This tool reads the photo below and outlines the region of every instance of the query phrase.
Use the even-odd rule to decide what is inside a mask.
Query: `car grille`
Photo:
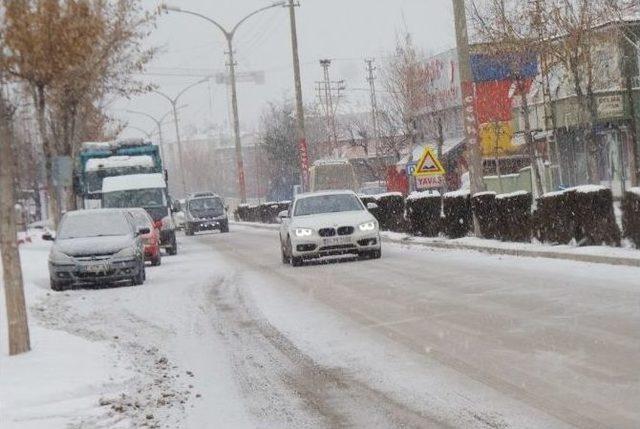
[[[112,256],[115,253],[110,253],[108,254],[96,255],[86,256],[76,257],[75,259],[78,261],[86,262],[97,261],[109,260]]]
[[[325,246],[320,248],[319,251],[323,252],[334,251],[343,251],[352,250],[356,248],[356,246],[352,244],[345,244],[347,245],[343,245]]]
[[[322,237],[331,237],[336,235],[336,230],[333,228],[323,228],[318,231],[318,234]]]
[[[354,232],[354,228],[350,226],[344,226],[339,228],[338,227],[337,234],[341,236],[345,236],[352,235]]]

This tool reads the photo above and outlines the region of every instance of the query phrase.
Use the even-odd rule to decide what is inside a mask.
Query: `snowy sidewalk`
[[[536,257],[615,265],[640,267],[640,250],[629,248],[618,248],[606,246],[592,246],[578,247],[566,245],[547,245],[536,243],[525,243],[503,242],[495,240],[480,239],[473,237],[466,237],[459,239],[450,239],[439,237],[432,238],[418,237],[403,233],[397,233],[385,231],[381,234],[384,242],[406,245],[414,245],[455,250],[469,250],[492,254],[526,257]],[[266,224],[247,222],[238,222],[234,225],[278,231],[280,226],[276,224]]]

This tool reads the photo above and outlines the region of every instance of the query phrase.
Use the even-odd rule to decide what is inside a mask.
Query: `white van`
[[[310,191],[313,192],[329,190],[346,190],[357,191],[359,186],[355,170],[352,164],[347,159],[333,159],[329,160],[317,160],[310,169]]]
[[[153,219],[155,227],[160,230],[161,245],[169,255],[177,255],[177,244],[175,232],[175,224],[172,217],[173,208],[167,191],[167,187],[163,173],[115,176],[104,178],[102,188],[102,208],[144,208]]]

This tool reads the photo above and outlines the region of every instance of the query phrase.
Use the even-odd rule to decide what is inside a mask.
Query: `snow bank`
[[[465,189],[461,189],[461,190],[449,192],[444,194],[444,198],[451,198],[466,197],[470,195],[470,190]]]
[[[602,191],[607,189],[609,189],[604,186],[598,185],[584,185],[580,186],[577,186],[569,189],[569,190],[578,192],[579,193],[593,193]]]
[[[529,192],[522,190],[521,191],[517,191],[510,193],[496,195],[496,199],[501,199],[510,198],[523,195],[527,195]]]
[[[371,196],[375,199],[378,200],[382,198],[389,197],[393,197],[398,196],[402,197],[403,195],[402,193],[398,192],[389,192],[387,193],[379,194]]]
[[[640,187],[629,188],[628,192],[632,193],[639,197],[640,197]]]
[[[413,201],[426,198],[432,198],[441,197],[441,194],[436,190],[432,191],[413,192],[405,199],[408,201]]]
[[[27,354],[11,357],[5,354],[0,355],[0,366],[2,373],[0,380],[0,412],[6,428],[11,427],[12,422],[17,423],[26,420],[35,420],[46,419],[47,423],[41,427],[66,427],[67,422],[87,413],[87,410],[96,408],[99,397],[111,384],[122,383],[132,378],[133,374],[121,366],[115,366],[112,361],[113,348],[104,342],[92,342],[64,332],[41,328],[36,324],[32,323],[30,328],[33,350]]]
[[[104,158],[93,158],[88,160],[86,164],[86,171],[97,171],[105,169],[126,168],[135,167],[150,168],[154,168],[154,162],[152,157],[147,155],[143,155],[139,156],[115,156]]]
[[[485,192],[480,192],[473,194],[473,197],[478,197],[488,195],[496,195],[497,193],[493,191],[483,191]]]

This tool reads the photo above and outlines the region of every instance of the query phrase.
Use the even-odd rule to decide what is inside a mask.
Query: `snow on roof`
[[[500,194],[496,196],[496,199],[503,199],[530,194],[529,193],[528,191],[520,190],[521,191],[517,191],[510,193]]]
[[[302,193],[297,195],[295,199],[300,199],[309,197],[320,196],[335,195],[352,194],[356,195],[353,191],[349,190],[323,190],[325,191],[321,191]]]
[[[115,141],[108,141],[104,142],[85,142],[81,144],[81,151],[98,151],[102,150],[111,151],[115,147],[116,143]]]
[[[470,190],[463,189],[463,190],[454,191],[450,192],[444,194],[444,198],[451,198],[466,197],[470,195]]]
[[[441,197],[441,194],[436,190],[432,191],[413,192],[405,199],[408,201],[413,201],[428,198],[432,198]]]
[[[313,164],[313,166],[332,165],[336,165],[349,164],[349,160],[345,158],[338,158],[334,159],[324,159],[316,160]]]
[[[92,158],[87,161],[86,166],[86,171],[96,171],[104,169],[135,167],[143,167],[154,168],[154,161],[152,157],[147,155],[142,155],[140,156],[115,156],[104,158]]]
[[[628,188],[628,192],[635,194],[635,195],[640,197],[640,187],[634,187],[629,189]]]
[[[103,182],[102,191],[103,193],[139,189],[143,189],[166,188],[166,183],[162,174],[158,173],[159,174],[142,174],[118,176],[104,178]]]

